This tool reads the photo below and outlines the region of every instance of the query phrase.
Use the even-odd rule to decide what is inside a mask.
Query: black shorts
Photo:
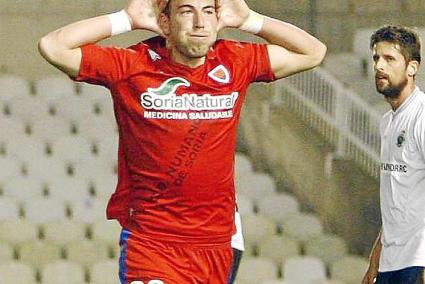
[[[415,266],[413,267],[409,267],[399,270],[395,271],[383,272],[379,272],[376,280],[375,284],[425,284],[424,277],[424,267],[419,267]]]

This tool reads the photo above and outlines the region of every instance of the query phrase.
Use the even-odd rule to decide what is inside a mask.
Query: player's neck
[[[403,90],[401,90],[400,95],[394,98],[386,97],[387,102],[390,104],[393,111],[396,111],[411,94],[412,94],[416,87],[415,81],[413,80],[407,84]]]
[[[207,57],[194,58],[188,57],[178,51],[177,49],[173,48],[169,50],[171,57],[171,59],[175,62],[189,67],[191,68],[195,68],[205,63],[205,58]]]

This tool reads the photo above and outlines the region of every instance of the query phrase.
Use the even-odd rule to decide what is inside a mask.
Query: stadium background
[[[240,126],[237,187],[244,210],[243,222],[247,241],[247,250],[237,283],[271,283],[264,280],[277,279],[283,283],[307,283],[290,274],[304,274],[307,266],[312,264],[312,275],[324,283],[357,283],[366,266],[365,258],[380,227],[376,160],[367,160],[371,153],[365,150],[353,159],[350,151],[342,150],[337,138],[329,138],[343,135],[334,126],[321,128],[326,122],[316,114],[309,116],[300,104],[285,100],[285,95],[297,93],[311,101],[318,102],[327,94],[342,93],[358,98],[360,106],[366,105],[359,116],[352,107],[349,120],[357,117],[361,127],[354,131],[362,137],[376,134],[375,117],[387,108],[374,90],[368,55],[368,37],[374,28],[387,24],[400,24],[419,27],[424,26],[425,1],[419,0],[279,0],[251,1],[247,3],[258,12],[290,22],[310,32],[326,43],[329,51],[320,72],[269,85],[256,84],[250,89]],[[121,9],[126,1],[108,0],[19,0],[13,1],[1,0],[0,7],[0,146],[0,202],[0,283],[11,283],[4,280],[14,273],[19,276],[13,283],[33,283],[26,280],[27,275],[36,283],[48,283],[50,276],[55,283],[78,283],[70,276],[58,277],[59,271],[82,271],[83,282],[95,283],[96,271],[109,271],[98,274],[110,275],[116,271],[116,228],[89,210],[105,202],[113,180],[113,142],[104,147],[100,141],[102,135],[114,135],[112,114],[109,97],[103,96],[104,90],[73,84],[43,60],[37,52],[37,40],[47,32],[71,22]],[[59,149],[84,139],[94,152],[92,161],[82,161]],[[26,204],[42,198],[45,211],[55,212],[53,203],[43,202],[52,198],[62,204],[63,220],[46,213],[38,219],[31,216],[32,209]],[[56,167],[65,168],[64,182],[50,180],[31,168],[54,172],[48,168],[52,156],[59,161]],[[108,40],[105,44],[129,45],[151,35],[143,32],[133,32]],[[103,173],[87,170],[86,176],[77,172],[106,161],[112,166]],[[52,121],[57,120],[71,130],[67,133],[56,130],[46,134],[40,122],[46,118],[45,128],[59,128]],[[88,188],[74,199],[66,195],[78,185],[85,182]],[[77,117],[88,118],[88,112],[97,124],[87,131]],[[229,30],[222,35],[244,39],[253,37]],[[56,241],[48,231],[63,231],[68,236]],[[43,148],[43,155],[35,154],[37,146],[27,146],[33,142]],[[105,240],[98,236],[103,225],[108,232]],[[41,182],[39,194],[24,193],[39,190],[30,188]],[[94,181],[87,177],[88,173],[103,175]],[[57,183],[63,192],[52,194]],[[107,189],[100,193],[102,178]],[[115,283],[112,277],[99,283]],[[78,106],[90,105],[88,111],[83,106],[79,116]],[[7,174],[15,165],[19,172]],[[18,229],[22,220],[24,224],[22,234]],[[76,112],[67,110],[74,104]],[[92,219],[82,216],[88,212]],[[46,114],[39,114],[45,106]],[[80,148],[75,153],[85,153]],[[92,91],[94,99],[89,98]]]

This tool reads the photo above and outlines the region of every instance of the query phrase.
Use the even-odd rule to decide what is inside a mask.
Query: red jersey
[[[237,126],[242,105],[249,84],[254,81],[270,81],[275,79],[271,69],[266,45],[218,40],[208,53],[204,65],[193,68],[173,62],[170,58],[163,39],[157,37],[128,48],[104,47],[92,44],[82,47],[82,61],[79,74],[76,80],[103,85],[110,89],[113,99],[115,114],[119,129],[118,185],[109,202],[107,212],[108,218],[118,219],[123,226],[130,227],[146,236],[164,240],[198,243],[209,243],[231,241],[235,203],[234,184],[234,158]]]

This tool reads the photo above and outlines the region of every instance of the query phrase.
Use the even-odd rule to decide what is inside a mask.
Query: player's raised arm
[[[256,34],[269,42],[268,49],[272,70],[277,78],[282,78],[290,75],[299,72],[313,68],[321,63],[326,53],[326,46],[320,41],[303,30],[291,24],[261,15],[249,9],[244,0],[217,0],[218,6],[219,28],[232,27]]]
[[[73,77],[78,75],[82,56],[80,47],[86,44],[97,42],[113,35],[129,31],[133,29],[145,29],[162,34],[157,22],[157,18],[161,5],[164,5],[165,0],[131,0],[125,10],[115,13],[87,19],[67,25],[45,35],[39,42],[39,50],[42,56],[50,63],[67,74]]]

